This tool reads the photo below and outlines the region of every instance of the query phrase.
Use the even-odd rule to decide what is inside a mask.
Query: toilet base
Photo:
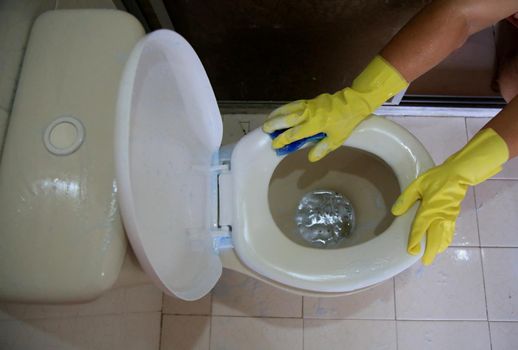
[[[127,249],[121,269],[116,281],[111,289],[128,287],[143,284],[149,284],[153,283],[152,281],[146,274],[140,265],[136,256],[133,250],[129,244],[128,245]]]
[[[266,283],[272,286],[288,292],[302,296],[311,297],[337,297],[354,294],[370,289],[378,285],[380,283],[363,288],[347,292],[318,292],[301,289],[285,285],[264,277],[251,270],[242,263],[233,249],[221,250],[219,255],[224,268],[238,272]]]

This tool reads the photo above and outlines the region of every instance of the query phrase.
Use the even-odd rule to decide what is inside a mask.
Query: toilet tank
[[[135,18],[126,13],[112,10],[64,10],[47,12],[39,17],[34,24],[30,35],[13,106],[0,165],[0,300],[25,302],[79,302],[93,299],[112,286],[118,276],[127,248],[127,244],[116,200],[117,185],[114,179],[113,150],[114,121],[119,82],[127,57],[136,43],[144,34],[144,30]]]

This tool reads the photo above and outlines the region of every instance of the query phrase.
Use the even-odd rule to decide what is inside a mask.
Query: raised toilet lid
[[[222,122],[214,94],[204,69],[192,47],[177,33],[166,30],[159,30],[148,35],[139,41],[131,53],[124,71],[119,92],[115,133],[115,155],[119,202],[125,228],[133,248],[143,268],[153,281],[167,293],[186,300],[198,299],[210,291],[221,275],[223,265],[212,247],[212,239],[209,230],[209,169],[212,157],[220,146],[222,138]]]

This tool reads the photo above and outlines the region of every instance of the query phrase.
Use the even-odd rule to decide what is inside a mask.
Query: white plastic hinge
[[[230,162],[226,160],[214,165],[210,169],[213,174],[214,183],[217,187],[217,191],[215,191],[215,195],[213,207],[213,222],[211,226],[211,232],[213,239],[213,246],[215,251],[217,252],[222,249],[233,248],[232,238],[231,236],[232,228],[231,224],[232,220],[232,180],[230,172]]]
[[[212,236],[213,240],[213,248],[217,254],[221,249],[230,249],[234,247],[232,241],[231,232],[228,227],[222,227],[222,228],[215,230],[211,231]]]

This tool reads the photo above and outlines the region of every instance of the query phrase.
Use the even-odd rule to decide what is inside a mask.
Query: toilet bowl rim
[[[236,252],[246,266],[263,275],[276,281],[303,289],[321,291],[344,291],[343,283],[335,283],[330,280],[324,281],[320,280],[308,281],[308,276],[300,278],[292,278],[297,274],[295,270],[284,270],[271,261],[260,261],[251,255],[258,254],[256,247],[250,246],[251,231],[257,228],[257,218],[247,218],[246,224],[241,218],[248,213],[243,208],[244,193],[240,193],[247,180],[241,171],[245,168],[257,165],[264,176],[263,178],[255,176],[255,180],[259,179],[259,183],[254,183],[254,188],[262,186],[263,190],[267,189],[271,175],[283,157],[276,157],[271,149],[269,138],[260,130],[255,130],[237,144],[232,155],[235,209],[234,213],[235,217],[233,239]],[[370,117],[358,127],[344,145],[366,150],[373,147],[367,139],[370,132],[374,131],[386,137],[398,139],[401,151],[412,153],[406,155],[406,159],[413,159],[414,165],[413,173],[402,177],[401,172],[394,171],[402,188],[424,171],[433,165],[431,158],[422,144],[405,129],[391,121],[378,117]],[[378,273],[376,278],[371,279],[367,276],[363,276],[363,282],[358,280],[351,290],[367,286],[362,282],[375,283],[377,278],[389,276],[385,272],[390,270],[389,275],[395,275],[410,266],[418,260],[420,256],[411,256],[406,253],[406,236],[395,231],[408,230],[413,219],[417,206],[413,207],[408,213],[395,219],[383,234],[375,239],[353,247],[358,251],[363,251],[383,243],[389,246],[398,245],[397,254],[390,254],[384,257],[386,269],[376,266]],[[254,198],[263,203],[259,209],[260,213],[254,212],[267,222],[262,224],[268,229],[280,231],[273,222],[266,195],[256,192],[261,198]],[[275,237],[277,243],[294,248],[298,251],[313,255],[321,255],[325,252],[328,257],[331,250],[319,250],[300,246],[288,239],[285,235],[281,234]],[[267,161],[258,165],[255,160],[259,152],[268,153]],[[405,157],[396,157],[392,156],[388,163],[392,160]],[[252,202],[245,205],[257,208]],[[275,250],[275,247],[269,247],[268,250]],[[378,259],[379,263],[383,265],[382,259]],[[375,154],[379,156],[379,152],[370,152]],[[379,157],[387,161],[386,157]],[[389,241],[388,236],[394,238]],[[372,257],[374,253],[366,255]],[[268,167],[268,172],[263,168]]]

